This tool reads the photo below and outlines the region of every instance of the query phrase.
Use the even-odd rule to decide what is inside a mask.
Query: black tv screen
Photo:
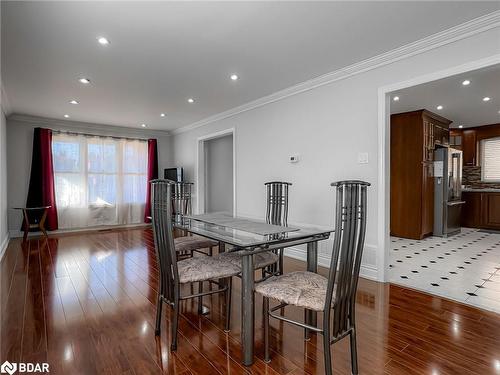
[[[182,182],[183,180],[183,168],[179,167],[175,167],[177,168],[168,168],[164,170],[164,178],[170,180],[178,182]]]

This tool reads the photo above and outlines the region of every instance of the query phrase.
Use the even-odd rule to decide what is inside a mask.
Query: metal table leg
[[[307,244],[307,271],[317,273],[318,254],[317,250],[318,246],[318,242],[314,241]],[[305,323],[312,326],[317,326],[317,312],[311,310],[305,309]],[[305,339],[309,339],[309,335],[310,333],[308,329],[305,329]]]
[[[241,295],[242,299],[242,320],[241,324],[242,340],[243,364],[249,366],[253,364],[254,336],[254,266],[253,254],[242,256],[242,291]]]

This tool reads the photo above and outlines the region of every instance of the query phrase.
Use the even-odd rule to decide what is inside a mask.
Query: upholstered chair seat
[[[179,276],[179,283],[186,283],[209,280],[226,278],[237,275],[241,272],[241,268],[223,257],[224,253],[220,255],[210,256],[198,256],[178,261],[177,264]]]
[[[278,276],[272,277],[256,285],[255,290],[259,293],[266,297],[274,299],[280,302],[316,311],[323,311],[325,305],[328,282],[327,278],[318,274],[306,271],[297,271]]]
[[[264,252],[258,253],[254,255],[254,269],[260,269],[269,266],[276,263],[279,259],[279,255],[271,251]],[[220,255],[226,259],[237,266],[241,269],[242,261],[242,257],[245,251],[241,250],[239,251],[227,252]]]
[[[177,252],[187,252],[196,251],[200,249],[209,248],[213,247],[218,246],[218,242],[208,239],[196,236],[184,236],[182,237],[178,237],[174,239],[175,248]]]

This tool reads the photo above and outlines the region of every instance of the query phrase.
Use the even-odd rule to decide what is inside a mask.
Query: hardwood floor
[[[272,362],[264,363],[260,296],[256,296],[256,361],[252,367],[247,368],[240,364],[240,328],[239,279],[234,279],[232,326],[229,335],[223,332],[224,298],[219,296],[205,297],[205,303],[212,310],[208,316],[198,316],[196,301],[188,301],[182,307],[178,351],[174,353],[169,352],[169,312],[165,313],[161,337],[157,339],[154,334],[155,305],[158,276],[151,231],[147,228],[75,235],[53,236],[49,239],[32,239],[23,244],[20,240],[12,240],[1,264],[1,362],[49,362],[51,374],[144,374],[165,372],[171,374],[323,374],[323,357],[320,337],[304,342],[301,328],[273,321],[271,332]],[[500,315],[400,287],[360,279],[357,299],[358,351],[360,374],[500,374]],[[335,374],[350,374],[348,340],[332,345]],[[286,258],[285,271],[304,269],[305,263]],[[303,311],[290,308],[289,316],[302,317]]]

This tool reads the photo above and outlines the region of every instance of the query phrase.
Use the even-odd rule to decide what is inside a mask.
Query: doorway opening
[[[498,60],[476,67],[408,85],[403,85],[384,92],[385,118],[385,207],[385,280],[397,284],[490,310],[500,312],[500,162],[500,65]]]
[[[205,136],[198,139],[197,196],[197,213],[203,213],[224,212],[235,214],[236,210],[235,183],[235,150],[234,129],[230,129]]]

